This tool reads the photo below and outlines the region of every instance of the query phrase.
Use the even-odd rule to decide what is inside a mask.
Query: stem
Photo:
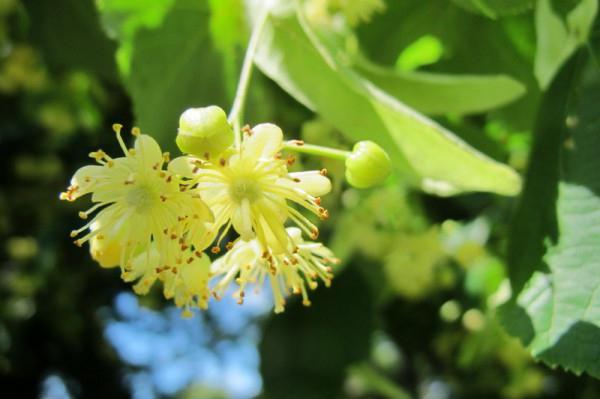
[[[295,140],[291,140],[284,143],[283,149],[290,151],[292,151],[326,157],[339,160],[345,160],[352,152],[327,147],[309,144],[304,144],[303,142]]]
[[[239,147],[241,140],[241,121],[246,100],[248,88],[252,73],[253,60],[258,44],[260,35],[267,19],[269,12],[269,7],[266,5],[261,11],[252,31],[244,58],[233,105],[229,115],[228,120],[233,126],[235,134],[236,146]]]

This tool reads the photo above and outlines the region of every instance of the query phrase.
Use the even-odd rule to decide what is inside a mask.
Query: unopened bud
[[[233,143],[234,135],[231,127],[228,122],[225,112],[219,106],[209,106],[202,108],[190,108],[183,112],[179,121],[179,127],[176,142],[180,150],[184,153],[191,154],[200,157],[205,157],[216,158],[228,148]]]
[[[351,153],[346,159],[345,163],[346,169],[345,175],[348,182],[353,186],[357,188],[369,188],[380,184],[388,177],[391,172],[391,162],[387,153],[378,145],[371,141],[362,141],[355,144]]]

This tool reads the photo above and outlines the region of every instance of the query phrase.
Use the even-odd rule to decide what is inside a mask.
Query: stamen
[[[120,124],[115,123],[112,127],[114,132],[116,133],[117,140],[122,150],[126,156],[130,153],[129,152],[122,138],[121,134],[121,130],[123,126]]]

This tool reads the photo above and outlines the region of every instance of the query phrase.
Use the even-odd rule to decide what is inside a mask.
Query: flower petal
[[[241,236],[242,240],[247,241],[255,237],[252,227],[252,213],[248,199],[243,199],[240,205],[234,210],[232,217],[232,224],[234,228]]]
[[[194,163],[197,159],[192,157],[186,156],[180,156],[170,161],[167,168],[170,172],[186,178],[193,178],[195,174],[193,172],[196,167]]]
[[[328,194],[331,190],[331,181],[319,171],[306,171],[304,172],[299,172],[289,173],[289,176],[293,179],[296,184],[295,187],[301,188],[302,190],[311,195],[317,197]]]
[[[274,124],[264,123],[265,124],[260,124],[252,128],[252,135],[245,138],[242,145],[243,157],[248,157],[253,159],[266,158],[271,158],[275,156],[275,154],[281,150],[283,141],[283,134],[280,128]]]
[[[151,167],[162,162],[163,159],[162,154],[160,147],[156,141],[151,137],[147,135],[142,134],[136,139],[135,144],[136,157],[141,161],[144,166]]]

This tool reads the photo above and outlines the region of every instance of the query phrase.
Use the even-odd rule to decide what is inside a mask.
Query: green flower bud
[[[190,108],[183,112],[180,118],[178,133],[176,139],[177,145],[182,152],[200,157],[205,157],[216,158],[228,148],[233,143],[234,137],[232,129],[227,120],[226,114],[219,106],[210,106],[202,108]]]
[[[391,172],[391,162],[388,155],[382,148],[372,141],[362,141],[355,144],[352,151],[345,161],[346,171],[345,175],[348,182],[353,186],[357,188],[368,188],[380,184],[388,177]]]

